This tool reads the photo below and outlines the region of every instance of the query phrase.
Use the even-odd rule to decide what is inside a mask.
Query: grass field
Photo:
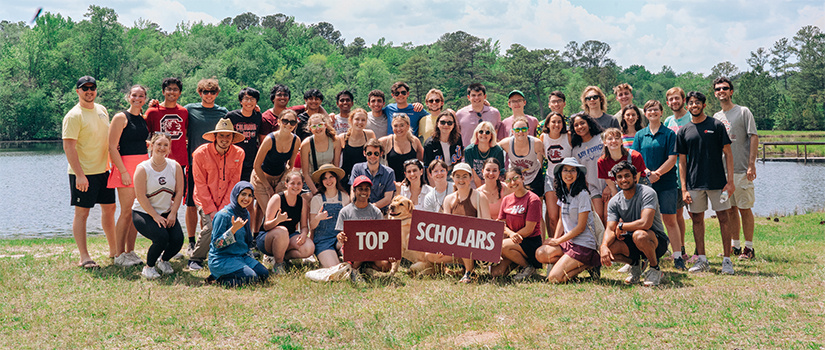
[[[825,141],[825,131],[772,131],[758,130],[759,142],[792,142],[796,141],[803,142],[821,142]],[[781,146],[773,145],[767,147],[766,157],[797,157],[797,146],[789,145],[783,145]],[[809,145],[807,148],[809,157],[825,157],[825,145]],[[802,157],[803,151],[803,147],[799,145],[799,157]],[[762,157],[762,146],[759,147],[758,157]]]
[[[47,349],[102,349],[125,348],[156,349],[268,348],[281,349],[339,348],[354,349],[436,349],[449,348],[529,349],[546,348],[592,349],[610,348],[631,349],[667,348],[672,349],[823,349],[825,343],[825,241],[825,212],[773,219],[756,218],[756,260],[735,263],[736,276],[719,275],[721,245],[715,220],[709,220],[707,237],[711,272],[696,274],[675,271],[670,262],[662,263],[666,275],[660,287],[624,286],[616,267],[603,269],[601,281],[581,281],[556,286],[537,280],[521,283],[492,279],[485,273],[472,285],[457,285],[457,277],[413,278],[400,274],[392,278],[380,277],[358,286],[345,282],[322,284],[309,281],[302,276],[308,268],[298,268],[263,285],[232,289],[201,283],[207,272],[182,272],[183,261],[173,262],[176,274],[153,281],[142,280],[139,267],[124,269],[110,265],[103,236],[89,239],[94,258],[104,267],[88,272],[73,265],[79,259],[72,239],[0,240],[0,348]],[[143,257],[149,242],[140,237],[138,251]],[[693,249],[692,236],[688,228],[688,251]]]

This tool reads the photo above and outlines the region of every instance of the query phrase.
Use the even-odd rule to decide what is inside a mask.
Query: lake
[[[0,148],[0,197],[4,200],[0,206],[0,238],[70,236],[74,209],[70,205],[66,158],[59,143],[35,143],[16,148]],[[779,162],[757,163],[755,215],[763,216],[801,212],[814,208],[822,208],[825,203],[825,164],[810,164]],[[88,223],[88,232],[103,233],[100,224],[100,209],[97,207],[91,211]],[[183,205],[178,217],[183,225]]]

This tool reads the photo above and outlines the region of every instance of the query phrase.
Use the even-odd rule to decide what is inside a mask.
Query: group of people
[[[438,88],[427,92],[424,104],[408,102],[410,86],[399,81],[389,89],[395,102],[387,105],[381,89],[368,93],[368,110],[355,107],[355,95],[346,89],[335,96],[338,113],[327,113],[321,105],[325,96],[314,88],[303,93],[304,105],[289,106],[292,91],[278,83],[269,92],[273,108],[260,112],[260,91],[246,86],[237,95],[241,108],[232,112],[214,103],[221,90],[217,79],[202,79],[196,86],[202,101],[181,106],[178,100],[184,87],[177,77],[161,81],[162,101],[147,101],[147,88],[136,84],[124,96],[130,107],[109,119],[107,108],[95,103],[97,85],[94,77],[84,76],[76,82],[79,103],[63,117],[63,145],[68,161],[72,204],[75,208],[73,231],[83,268],[99,267],[87,251],[85,227],[89,209],[101,203],[103,227],[115,266],[143,265],[134,249],[137,232],[152,241],[142,273],[148,279],[175,272],[168,261],[180,253],[185,242],[177,212],[186,199],[187,270],[198,271],[208,266],[211,279],[227,285],[241,285],[284,273],[291,259],[314,259],[324,268],[341,264],[340,252],[347,239],[343,221],[386,218],[395,195],[408,198],[415,209],[504,221],[501,263],[488,267],[492,276],[504,276],[517,269],[516,281],[532,276],[543,264],[549,264],[547,280],[563,283],[585,270],[598,277],[600,266],[626,262],[627,283],[658,284],[663,275],[658,264],[671,246],[674,267],[696,272],[709,270],[704,244],[704,213],[709,199],[719,219],[723,241],[722,273],[733,274],[731,251],[742,259],[753,258],[753,185],[757,139],[753,117],[748,108],[732,104],[733,82],[723,77],[712,85],[723,109],[711,118],[704,114],[706,96],[674,87],[664,96],[674,114],[662,122],[663,106],[658,100],[648,100],[640,110],[633,102],[632,88],[624,83],[613,89],[622,108],[614,116],[606,113],[606,96],[598,86],[587,86],[581,96],[584,111],[565,117],[566,95],[556,90],[549,95],[550,112],[543,120],[525,114],[526,96],[516,89],[507,95],[512,115],[502,120],[499,110],[489,105],[483,84],[471,84],[467,90],[468,105],[456,111],[444,108],[444,95]],[[454,263],[464,268],[460,282],[472,282],[477,261],[420,252],[409,270],[428,275]],[[691,261],[684,248],[683,209],[686,205],[692,218],[696,250]],[[389,271],[390,261],[352,262],[352,279],[361,280],[361,268]],[[739,216],[745,236],[744,251],[739,244]],[[263,255],[271,270],[254,258],[253,250]],[[121,206],[120,216],[114,221],[116,196]]]

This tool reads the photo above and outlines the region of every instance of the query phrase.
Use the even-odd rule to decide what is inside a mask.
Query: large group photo
[[[18,183],[3,192],[12,229],[0,232],[0,310],[7,324],[0,331],[0,347],[137,348],[181,347],[376,348],[653,348],[822,348],[825,215],[820,189],[825,160],[825,70],[825,32],[810,24],[751,52],[744,73],[723,55],[707,73],[676,73],[667,64],[656,74],[637,64],[625,69],[607,56],[612,47],[601,41],[568,42],[564,50],[531,49],[514,42],[509,49],[462,31],[444,34],[433,44],[395,46],[382,38],[370,48],[360,36],[349,45],[331,23],[303,24],[284,14],[259,17],[250,11],[213,24],[189,23],[168,32],[143,17],[132,27],[121,26],[113,9],[90,5],[81,22],[39,9],[30,24],[2,21],[0,73],[11,82],[0,93],[4,176]],[[35,117],[19,103],[5,103],[6,90],[34,94],[45,101]],[[47,198],[11,197],[43,186]],[[101,44],[87,51],[69,54],[88,43]],[[72,27],[85,34],[71,42]]]

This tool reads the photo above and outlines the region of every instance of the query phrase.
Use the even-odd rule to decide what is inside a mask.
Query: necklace
[[[155,162],[154,157],[151,162],[152,166],[156,168],[161,168],[165,167],[166,163],[165,160],[161,163],[159,164]]]
[[[479,154],[479,156],[483,159],[484,159],[488,158],[490,153],[492,149],[492,147],[488,147],[488,150],[485,152],[481,152],[480,147],[478,148]]]

